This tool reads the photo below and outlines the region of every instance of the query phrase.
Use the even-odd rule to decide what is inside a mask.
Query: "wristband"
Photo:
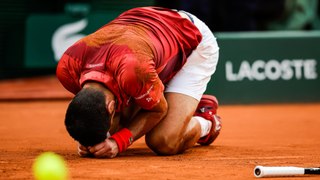
[[[125,128],[122,129],[114,134],[109,138],[111,138],[115,140],[118,146],[119,152],[120,153],[124,151],[132,144],[133,140],[133,136],[129,129]]]

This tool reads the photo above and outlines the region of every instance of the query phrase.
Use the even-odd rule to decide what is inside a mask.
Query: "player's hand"
[[[117,143],[112,139],[106,139],[105,141],[98,144],[94,146],[90,147],[89,148],[90,153],[92,153],[95,157],[100,158],[113,158],[117,156],[119,150],[118,149]]]
[[[79,156],[84,157],[89,156],[91,154],[88,148],[84,146],[79,143],[78,144],[78,152]]]

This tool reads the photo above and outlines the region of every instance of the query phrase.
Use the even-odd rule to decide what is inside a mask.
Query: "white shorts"
[[[207,87],[207,85],[215,71],[218,62],[219,52],[219,48],[216,39],[211,31],[205,23],[192,14],[188,13],[188,15],[192,17],[194,24],[199,30],[202,35],[202,39],[200,43],[195,50],[192,51],[185,64],[179,72],[169,82],[166,86],[165,92],[174,92],[184,94],[192,97],[200,101],[201,98]]]

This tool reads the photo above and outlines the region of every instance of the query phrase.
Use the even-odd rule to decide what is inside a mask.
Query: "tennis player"
[[[182,152],[198,143],[202,145],[210,145],[219,134],[221,127],[220,119],[217,115],[218,101],[213,95],[203,95],[211,77],[215,71],[218,62],[219,50],[215,37],[206,25],[195,16],[187,12],[157,7],[141,7],[129,10],[91,34],[78,41],[66,50],[58,64],[56,73],[59,80],[66,89],[75,94],[66,111],[65,124],[68,132],[79,144],[78,153],[82,156],[91,156],[99,158],[112,158],[124,151],[135,141],[144,135],[149,148],[159,155],[174,155]]]

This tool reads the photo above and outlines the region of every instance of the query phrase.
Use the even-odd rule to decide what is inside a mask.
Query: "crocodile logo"
[[[83,30],[88,24],[88,20],[86,19],[81,19],[81,20],[67,24],[65,24],[58,28],[54,33],[52,37],[51,45],[53,49],[55,61],[59,61],[64,52],[66,51],[68,47],[69,47],[77,41],[87,35],[83,34],[79,34],[79,32]]]

